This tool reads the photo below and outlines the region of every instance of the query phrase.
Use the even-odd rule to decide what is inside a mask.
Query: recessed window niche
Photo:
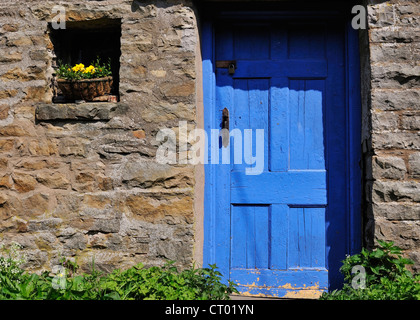
[[[119,61],[121,53],[120,47],[121,29],[121,19],[113,19],[103,18],[103,19],[80,21],[66,21],[66,29],[55,29],[49,24],[49,33],[53,48],[55,57],[53,63],[53,67],[57,68],[59,63],[68,64],[72,66],[81,63],[88,66],[99,57],[102,63],[106,63],[110,58],[113,81],[111,95],[116,96],[117,102],[119,99],[119,75],[120,63]],[[70,103],[75,101],[66,100],[55,83],[54,86],[54,92],[53,103]]]

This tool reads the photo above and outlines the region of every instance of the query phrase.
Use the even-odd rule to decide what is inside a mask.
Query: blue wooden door
[[[213,203],[216,214],[212,234],[214,244],[212,261],[237,284],[242,293],[278,296],[315,296],[327,288],[331,279],[330,269],[334,268],[334,278],[338,273],[338,262],[344,258],[346,238],[346,112],[344,31],[327,23],[293,21],[280,24],[269,23],[251,24],[219,24],[215,31],[216,89],[215,115],[217,124],[222,123],[223,108],[229,109],[229,129],[232,133],[229,145],[219,143],[219,158],[225,152],[230,152],[230,162],[218,165]],[[259,156],[259,169],[250,159]],[[238,152],[234,150],[241,150],[241,159],[235,158]],[[263,136],[257,136],[257,129],[263,130]],[[246,168],[254,168],[254,172],[246,172]]]

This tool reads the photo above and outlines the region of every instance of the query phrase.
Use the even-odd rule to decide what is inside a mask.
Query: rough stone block
[[[372,88],[418,88],[420,84],[420,66],[414,66],[409,64],[403,63],[392,63],[386,64],[382,63],[378,64],[372,64]]]
[[[0,170],[3,172],[7,170],[8,164],[9,163],[8,159],[4,158],[0,158]]]
[[[7,38],[6,43],[5,45],[8,47],[19,47],[19,48],[23,47],[27,47],[33,45],[33,43],[31,37],[24,35],[21,33],[20,32],[17,36],[9,37]]]
[[[371,54],[370,57],[372,63],[381,63],[388,62],[401,63],[401,62],[405,63],[418,60],[419,56],[419,52],[420,44],[418,43],[374,43],[370,45],[370,50]]]
[[[94,224],[88,230],[89,232],[114,233],[118,233],[120,229],[120,219],[118,218],[112,218],[108,219],[102,218],[96,218]]]
[[[183,194],[178,196],[174,195],[157,194],[153,195],[138,194],[136,195],[131,195],[127,196],[125,203],[134,218],[143,221],[152,222],[156,223],[163,220],[169,216],[173,218],[175,223],[187,223],[192,216],[193,212],[193,201],[191,197]]]
[[[410,15],[414,13],[420,14],[420,10],[417,4],[415,6],[414,1],[407,0],[409,1],[405,1],[405,3],[401,3],[395,6],[396,10],[396,13],[399,15]],[[409,3],[412,2],[414,2],[413,3]]]
[[[22,60],[22,53],[15,50],[7,52],[5,49],[5,52],[1,55],[0,56],[0,63],[11,63],[18,62]]]
[[[37,182],[35,178],[31,175],[26,173],[19,173],[15,172],[13,175],[14,186],[17,191],[23,193],[28,192],[34,190],[37,184]]]
[[[54,189],[67,189],[70,185],[70,183],[65,174],[64,174],[60,172],[53,172],[41,171],[43,172],[40,172],[36,175],[36,179],[39,183],[44,185],[49,188]]]
[[[102,209],[110,208],[112,207],[112,203],[111,199],[108,194],[88,194],[90,195],[85,195],[83,199],[83,206],[87,208]]]
[[[405,250],[409,249],[418,248],[417,242],[418,240],[418,231],[420,227],[420,221],[390,221],[386,219],[381,218],[377,218],[375,221],[375,234],[378,239],[383,240],[390,241],[394,241],[394,244]]]
[[[22,136],[29,135],[29,133],[27,129],[22,126],[16,124],[12,124],[2,127],[0,127],[0,136]]]
[[[402,129],[411,130],[420,130],[420,114],[412,114],[406,113],[402,115],[401,120],[401,127]]]
[[[35,140],[30,140],[28,143],[28,151],[30,155],[37,156],[48,156],[56,154],[58,150],[57,144],[54,141],[45,139],[39,139]]]
[[[63,222],[63,219],[57,218],[49,218],[45,219],[35,220],[30,220],[28,223],[28,231],[34,232],[42,231],[46,231],[55,232]]]
[[[417,178],[418,177],[420,177],[420,152],[418,152],[411,154],[409,157],[409,173],[413,176]]]
[[[166,259],[172,260],[176,260],[183,263],[188,262],[186,261],[190,256],[191,249],[190,244],[180,241],[172,241],[168,240],[166,241],[161,241],[157,243],[156,247],[156,251],[157,255],[164,257]]]
[[[74,138],[68,137],[60,140],[58,147],[58,151],[61,156],[77,156],[86,157],[87,153],[86,147],[87,143],[86,139],[78,138]]]
[[[372,115],[372,130],[375,131],[390,130],[390,131],[398,129],[399,117],[400,116],[396,113],[390,112],[373,112]]]
[[[399,90],[389,89],[373,89],[372,92],[372,108],[382,110],[420,110],[420,90],[416,89]]]
[[[195,120],[195,109],[194,105],[190,104],[186,104],[181,102],[177,103],[169,103],[163,101],[159,103],[146,106],[141,110],[141,114],[144,121],[149,122],[157,123],[161,123],[172,120]]]
[[[46,50],[41,49],[37,49],[35,50],[31,50],[29,53],[29,57],[33,60],[39,60],[44,61],[48,59],[48,54]]]
[[[382,181],[378,180],[373,183],[373,201],[376,202],[420,202],[420,182],[412,181],[400,181],[400,182]]]
[[[45,193],[35,193],[23,199],[22,200],[22,215],[23,217],[27,217],[28,219],[45,214],[49,209],[50,208],[49,204],[51,196],[49,194]]]
[[[13,186],[13,182],[9,174],[5,174],[0,176],[0,189],[11,189]]]
[[[142,139],[146,138],[146,134],[145,134],[144,130],[136,130],[132,132],[133,136],[137,138],[138,139]]]
[[[379,179],[383,178],[388,179],[403,179],[407,171],[404,160],[398,157],[373,157],[373,176],[375,179]]]
[[[25,250],[26,263],[21,266],[24,270],[31,271],[29,270],[34,270],[45,267],[46,264],[48,260],[48,253],[46,250],[42,250],[36,249],[38,250]]]
[[[29,170],[27,171],[41,170],[46,168],[53,169],[57,169],[60,167],[60,163],[53,160],[48,159],[44,160],[33,160],[29,159],[27,160],[23,159],[15,164],[14,167],[21,170]]]
[[[390,149],[397,149],[420,150],[420,132],[383,132],[377,133],[372,134],[372,142],[373,148],[377,150]]]
[[[370,37],[370,41],[374,43],[383,42],[408,43],[415,42],[420,42],[420,35],[417,28],[409,26],[410,27],[400,27],[391,26],[387,27],[370,29],[369,32]]]
[[[6,140],[0,140],[0,151],[2,154],[5,153],[13,151],[14,147],[15,141],[14,139],[8,139]]]
[[[4,119],[8,118],[10,109],[10,106],[6,105],[0,105],[0,120],[4,120]]]
[[[19,67],[15,67],[11,69],[5,73],[0,76],[0,78],[4,81],[12,80],[17,81],[22,81],[24,82],[32,80],[41,80],[45,79],[44,71],[40,68],[35,66],[32,66],[25,70],[26,71],[23,70]]]
[[[125,134],[109,134],[105,135],[98,140],[100,153],[106,157],[110,154],[124,154],[137,153],[142,155],[151,156],[155,156],[155,150],[149,146],[145,140],[136,138],[131,134],[123,133]]]
[[[420,273],[420,249],[416,249],[418,250],[410,250],[405,253],[408,255],[408,258],[414,261],[414,265],[411,266],[412,269],[414,274],[416,274]]]
[[[420,205],[408,202],[406,203],[373,203],[373,210],[374,216],[379,217],[383,217],[390,220],[420,220]]]
[[[108,238],[106,234],[98,233],[99,234],[88,235],[87,245],[87,249],[88,248],[105,249],[108,248],[107,240]]]
[[[66,249],[83,250],[86,248],[87,244],[87,238],[84,234],[80,233],[77,233],[69,237],[65,237],[62,241],[63,243],[63,247]]]
[[[405,2],[407,3],[401,3],[395,6],[395,11],[397,23],[397,25],[412,27],[418,27],[420,22],[420,11],[418,6],[413,3],[409,3],[409,1]]]
[[[14,89],[10,89],[6,90],[0,90],[0,99],[4,99],[16,96],[18,92],[18,90]]]
[[[122,181],[125,184],[130,187],[139,187],[146,188],[162,186],[167,188],[176,187],[181,188],[192,187],[193,183],[193,168],[180,168],[165,164],[160,164],[154,161],[148,161],[139,159],[141,160],[133,162],[128,162],[120,169]]]
[[[47,86],[31,86],[24,89],[25,96],[22,100],[29,100],[35,102],[46,102],[51,99],[47,94],[48,88]]]
[[[394,11],[394,6],[386,2],[387,3],[378,4],[374,6],[368,6],[368,22],[370,28],[379,28],[387,26],[394,25],[396,21]]]

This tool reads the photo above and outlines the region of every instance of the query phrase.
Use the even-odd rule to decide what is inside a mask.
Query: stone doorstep
[[[38,121],[65,120],[92,121],[110,120],[115,116],[122,114],[129,108],[125,103],[105,102],[90,102],[79,104],[75,103],[57,104],[40,104],[36,106],[36,111],[35,116]]]

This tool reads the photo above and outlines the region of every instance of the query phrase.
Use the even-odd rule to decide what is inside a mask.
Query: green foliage
[[[20,249],[21,249],[20,245],[16,243],[13,243],[8,246],[0,245],[0,275],[7,275],[10,280],[18,279],[22,272],[20,267],[25,261],[25,257],[21,254]]]
[[[76,81],[74,80],[91,79],[100,78],[110,76],[112,75],[110,59],[106,64],[102,64],[99,57],[94,61],[92,61],[90,65],[86,67],[82,64],[76,64],[75,66],[71,66],[67,64],[63,64],[60,62],[57,70],[57,74],[60,79],[71,80]]]
[[[420,300],[420,275],[413,275],[405,266],[409,264],[414,264],[412,260],[403,257],[401,248],[394,246],[393,242],[378,241],[379,247],[371,252],[363,248],[361,252],[362,253],[346,257],[340,270],[344,276],[345,284],[341,290],[335,290],[330,293],[325,293],[321,296],[320,300]],[[364,288],[358,288],[354,284],[358,273],[352,273],[353,268],[359,266],[363,267],[366,284]]]
[[[17,300],[141,300],[145,299],[154,300],[204,300],[211,299],[224,300],[229,299],[230,294],[237,291],[231,282],[227,285],[221,282],[221,274],[213,264],[208,268],[192,268],[180,271],[170,261],[162,267],[145,268],[140,264],[126,270],[115,269],[111,274],[104,274],[96,270],[93,263],[92,272],[78,275],[74,274],[78,267],[77,263],[62,259],[62,264],[55,275],[45,271],[40,275],[29,273],[20,268],[21,260],[18,260],[9,253],[6,257],[0,256],[0,300]]]
[[[145,299],[152,300],[206,300],[210,299],[219,300],[225,300],[229,299],[229,294],[237,291],[230,281],[228,286],[221,282],[221,273],[217,271],[215,265],[211,265],[210,268],[193,268],[178,272],[176,267],[173,266],[173,262],[169,262],[164,267],[152,267],[145,270],[141,264],[124,271],[116,270],[107,277],[104,283],[104,287],[107,293],[125,300],[141,300]]]
[[[79,268],[79,266],[76,261],[73,261],[69,259],[63,258],[62,258],[59,260],[61,264],[66,270],[70,272],[70,276],[71,275],[74,273],[76,273]]]

